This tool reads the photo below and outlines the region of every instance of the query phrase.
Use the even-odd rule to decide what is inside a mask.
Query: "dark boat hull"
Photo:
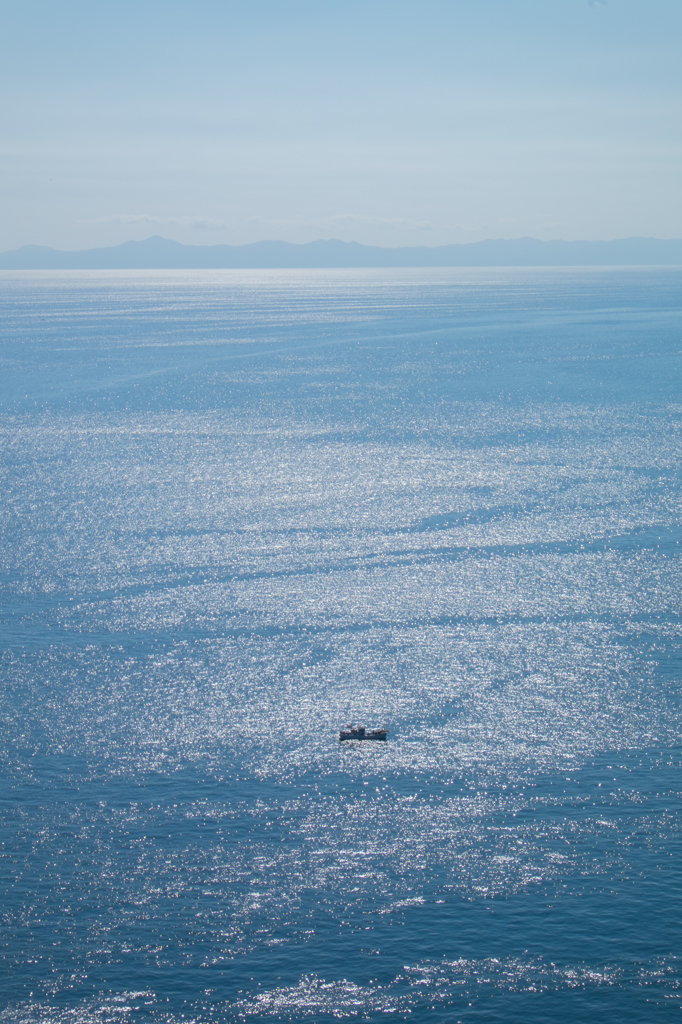
[[[341,730],[339,736],[339,741],[352,740],[363,740],[386,741],[388,730],[381,729],[368,731],[363,728],[355,729]]]

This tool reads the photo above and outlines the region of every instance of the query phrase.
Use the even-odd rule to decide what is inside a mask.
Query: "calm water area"
[[[380,1020],[513,1024],[682,1021],[682,268],[487,269],[127,272],[3,272],[0,276],[0,691],[1,853],[0,1024]],[[339,743],[338,729],[350,722],[391,730],[385,743]]]

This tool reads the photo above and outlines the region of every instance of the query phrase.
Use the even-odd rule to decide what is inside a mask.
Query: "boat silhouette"
[[[349,725],[340,731],[339,736],[339,741],[350,740],[385,740],[389,731],[384,728],[380,729],[368,730],[365,727]]]

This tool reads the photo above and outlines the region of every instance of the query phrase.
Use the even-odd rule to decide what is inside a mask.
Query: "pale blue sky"
[[[326,236],[384,245],[438,244],[498,237],[614,238],[635,235],[682,238],[682,0],[349,0],[217,2],[210,0],[86,0],[23,0],[2,4],[0,178],[0,251],[30,242],[74,249],[160,234],[194,243],[240,243],[271,237],[300,242]]]

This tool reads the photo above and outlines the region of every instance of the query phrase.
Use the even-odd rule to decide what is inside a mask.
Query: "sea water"
[[[490,1022],[663,1021],[680,1019],[682,996],[681,734],[682,278],[681,268],[5,273],[1,274],[1,524],[2,1014],[3,1024],[337,1019]],[[391,730],[386,743],[339,743],[338,730],[350,722]]]

